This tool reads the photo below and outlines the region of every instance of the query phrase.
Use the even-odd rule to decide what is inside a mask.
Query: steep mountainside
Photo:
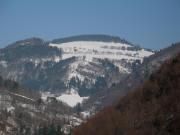
[[[132,73],[127,76],[123,77],[117,84],[112,86],[112,87],[99,92],[89,98],[88,103],[87,101],[84,105],[85,110],[92,110],[89,108],[97,108],[94,110],[98,110],[100,109],[104,106],[111,105],[117,102],[118,99],[123,96],[129,91],[135,88],[150,76],[152,72],[156,71],[164,61],[168,59],[173,56],[179,52],[180,52],[180,43],[176,43],[169,47],[155,53],[155,54],[148,57],[144,59],[143,63],[138,65],[138,66],[133,69]]]
[[[66,38],[58,39],[48,42],[46,42],[38,38],[33,38],[20,41],[12,44],[5,48],[0,50],[0,74],[5,78],[11,79],[21,83],[24,86],[35,90],[48,91],[55,92],[60,100],[63,98],[60,94],[64,94],[72,96],[72,94],[78,96],[87,97],[93,95],[99,91],[112,86],[115,83],[120,80],[125,76],[131,73],[134,68],[143,61],[144,57],[148,57],[154,53],[152,51],[135,46],[125,40],[115,37],[104,35],[82,35]],[[73,106],[72,104],[69,105]]]
[[[88,120],[88,122],[82,125],[75,130],[74,135],[125,135],[150,135],[154,134],[163,135],[179,135],[180,131],[180,52],[177,56],[169,60],[162,64],[161,68],[151,75],[148,80],[145,81],[142,85],[138,86],[135,90],[130,92],[126,96],[122,97],[116,106],[107,107]]]

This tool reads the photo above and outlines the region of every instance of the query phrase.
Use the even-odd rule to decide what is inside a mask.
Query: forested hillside
[[[76,115],[72,109],[65,105],[61,102],[57,101],[54,97],[49,97],[46,101],[41,99],[40,93],[26,88],[25,88],[16,82],[14,81],[8,80],[4,80],[1,76],[0,78],[0,135],[60,135],[64,133],[62,132],[67,132],[66,129],[66,125],[68,124],[70,130],[72,128],[81,122],[80,119],[76,118],[77,115]]]
[[[75,130],[74,135],[153,135],[151,134],[160,135],[179,135],[180,131],[180,53],[176,56],[168,60],[163,64],[161,65],[160,69],[151,75],[148,80],[146,80],[143,84],[139,86],[134,90],[128,93],[127,95],[120,99],[117,105],[105,108],[90,119],[89,118],[88,122],[82,125]]]

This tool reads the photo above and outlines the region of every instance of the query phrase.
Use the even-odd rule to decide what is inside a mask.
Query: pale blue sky
[[[51,40],[57,38],[75,35],[84,34],[105,34],[118,36],[124,38],[133,43],[141,45],[143,47],[153,49],[161,49],[168,46],[172,43],[180,41],[180,0],[0,0],[0,47],[3,47],[15,41],[20,40],[31,37],[39,37],[45,40]]]

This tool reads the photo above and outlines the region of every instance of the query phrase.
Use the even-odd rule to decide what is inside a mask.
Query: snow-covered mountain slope
[[[72,89],[66,93],[62,94],[61,96],[57,97],[57,100],[67,103],[69,106],[74,107],[79,103],[80,103],[84,102],[82,101],[89,98],[87,97],[80,97],[78,93],[76,93],[78,92]]]
[[[82,104],[84,100],[88,99],[88,97],[80,97],[76,89],[75,91],[72,87],[70,90],[65,92],[65,93],[58,95],[60,94],[55,94],[48,92],[41,92],[41,98],[43,101],[47,101],[49,97],[50,98],[54,98],[58,101],[60,101],[66,104],[71,107],[75,107],[78,103],[81,104]]]
[[[76,90],[76,96],[78,96],[82,99],[81,97],[88,97],[93,94],[106,88],[110,87],[121,80],[125,76],[131,73],[134,68],[143,61],[144,57],[147,57],[153,54],[153,52],[149,50],[138,47],[131,44],[126,41],[116,37],[100,35],[90,35],[85,36],[80,36],[74,37],[55,40],[48,42],[46,42],[38,38],[28,39],[16,42],[7,47],[0,50],[0,74],[5,78],[14,80],[19,82],[26,87],[36,90],[45,91],[50,91],[54,93],[62,95],[61,99],[68,104],[63,98],[67,96],[67,91]],[[73,94],[69,92],[69,96]]]
[[[108,42],[96,41],[73,41],[75,42],[70,42],[57,44],[53,43],[49,43],[49,46],[55,47],[59,48],[62,52],[62,56],[61,59],[64,60],[69,58],[76,57],[76,61],[70,64],[68,73],[67,78],[65,82],[71,81],[72,78],[76,78],[82,82],[86,79],[84,78],[88,79],[91,84],[96,82],[96,78],[99,77],[105,77],[105,71],[103,69],[101,60],[106,60],[108,61],[116,67],[117,67],[120,73],[124,73],[127,74],[131,73],[132,68],[130,65],[135,62],[140,61],[138,62],[142,62],[144,57],[147,57],[153,54],[153,53],[154,52],[143,49],[134,46],[129,44],[123,43]]]
[[[74,56],[77,57],[82,57],[85,61],[89,61],[92,62],[93,58],[105,59],[116,60],[120,60],[124,59],[129,60],[143,60],[143,58],[153,54],[153,52],[148,51],[144,49],[140,49],[135,51],[133,50],[134,46],[126,44],[121,43],[107,42],[88,41],[76,41],[72,42],[65,43],[59,44],[55,44],[51,43],[48,45],[62,49],[63,52],[62,59],[66,59]]]

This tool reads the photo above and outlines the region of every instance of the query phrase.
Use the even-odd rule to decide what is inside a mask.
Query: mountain
[[[89,111],[97,111],[101,109],[105,106],[111,105],[116,103],[119,99],[121,97],[131,90],[136,88],[139,84],[143,83],[151,74],[152,73],[159,69],[160,65],[166,60],[177,54],[179,51],[180,53],[180,43],[175,43],[177,44],[172,44],[171,46],[156,52],[152,55],[148,57],[146,57],[142,63],[142,64],[137,65],[129,75],[125,76],[116,84],[109,88],[108,88],[96,93],[94,96],[93,94],[85,104],[84,102],[84,110]]]
[[[10,79],[16,81],[20,83],[25,87],[35,90],[42,91],[48,91],[52,93],[60,100],[64,102],[73,107],[79,102],[81,103],[83,100],[88,98],[89,96],[94,95],[99,91],[103,90],[104,88],[108,88],[117,83],[123,78],[131,73],[136,66],[142,62],[144,58],[154,54],[154,52],[150,50],[141,48],[132,44],[125,40],[120,38],[106,35],[81,35],[65,38],[57,39],[50,41],[46,42],[41,39],[37,38],[32,38],[24,40],[18,41],[0,50],[0,74],[6,79]],[[78,98],[72,103],[71,103],[64,99],[67,99],[73,97]]]
[[[70,134],[73,128],[86,121],[86,119],[94,114],[105,106],[113,104],[121,97],[141,83],[149,77],[151,73],[158,69],[159,67],[164,61],[180,51],[180,43],[175,44],[170,47],[157,52],[148,49],[144,49],[118,37],[103,35],[81,35],[70,37],[57,39],[50,41],[45,41],[39,38],[31,38],[19,41],[16,42],[0,50],[0,75],[3,75],[0,78],[0,106],[1,104],[0,114],[2,114],[0,118],[0,134],[38,134],[55,134],[61,130],[65,134]]]
[[[150,135],[155,134],[162,135],[179,135],[180,131],[180,70],[180,52],[176,56],[164,62],[158,70],[152,74],[150,76],[144,83],[140,85],[134,90],[130,92],[122,98],[119,101],[116,105],[105,108],[91,118],[84,124],[83,124],[74,131],[74,135],[85,135],[83,134],[90,135],[129,135]]]

